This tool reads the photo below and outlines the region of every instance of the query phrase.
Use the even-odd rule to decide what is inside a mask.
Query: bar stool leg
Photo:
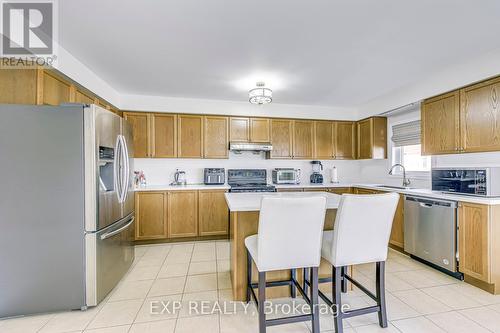
[[[247,305],[250,301],[251,297],[251,293],[252,273],[252,259],[249,252],[247,250],[247,281],[246,300]]]
[[[343,333],[342,313],[341,311],[342,307],[341,300],[341,294],[342,272],[342,267],[337,268],[332,265],[332,284],[333,282],[332,291],[332,297],[333,303],[336,308],[337,315],[334,318],[334,325],[336,333]]]
[[[319,311],[318,288],[318,267],[312,267],[311,270],[311,275],[310,279],[311,287],[311,298],[310,296],[311,303],[312,325],[312,333],[320,333]]]
[[[265,303],[266,281],[266,273],[264,272],[259,272],[258,279],[258,303],[259,325],[259,332],[261,333],[265,333],[266,331],[266,326]]]
[[[380,307],[378,314],[379,321],[379,325],[384,328],[388,326],[387,321],[386,305],[385,294],[385,262],[376,262],[376,289],[377,303]]]
[[[293,284],[293,280],[296,280],[296,269],[292,269],[291,272],[291,278],[292,282],[290,286],[290,290],[291,296],[292,298],[296,298],[296,288],[294,282]]]
[[[341,269],[342,277],[341,289],[342,293],[347,293],[347,278],[346,280],[345,276],[347,273],[347,266],[343,266]]]
[[[308,279],[308,274],[309,269],[307,268],[303,268],[303,290],[306,295],[308,294],[308,287],[307,283]]]

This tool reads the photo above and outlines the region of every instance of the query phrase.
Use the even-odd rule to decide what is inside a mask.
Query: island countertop
[[[260,211],[261,201],[263,196],[297,197],[323,196],[327,196],[327,209],[337,209],[340,201],[341,196],[336,194],[325,192],[258,192],[260,193],[252,192],[245,193],[225,193],[225,198],[230,211],[232,212],[251,211]]]

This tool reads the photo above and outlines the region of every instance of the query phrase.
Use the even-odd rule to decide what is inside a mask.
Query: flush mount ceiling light
[[[272,90],[268,88],[265,88],[265,83],[263,82],[257,82],[256,84],[256,88],[251,89],[249,92],[249,102],[253,104],[264,105],[262,104],[267,104],[272,102]]]

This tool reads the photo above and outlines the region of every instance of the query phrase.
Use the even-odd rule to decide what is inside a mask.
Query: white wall
[[[268,182],[271,183],[271,170],[278,167],[291,167],[301,169],[302,180],[301,183],[309,183],[309,177],[311,173],[311,165],[309,160],[277,160],[265,159],[264,154],[254,155],[250,152],[245,152],[241,155],[237,155],[231,152],[229,159],[134,159],[134,170],[144,170],[148,185],[164,185],[172,182],[174,173],[177,168],[186,171],[188,183],[203,183],[203,169],[209,167],[230,169],[233,168],[262,168],[268,170]],[[322,161],[324,169],[325,182],[330,181],[330,170],[335,165],[338,169],[339,182],[351,182],[359,180],[359,161],[333,161]]]
[[[60,46],[57,46],[57,59],[54,65],[55,68],[70,78],[74,80],[97,95],[120,108],[121,102],[120,94],[112,87],[84,64],[77,59],[70,53]]]
[[[440,70],[413,84],[399,88],[375,99],[364,105],[359,106],[359,113],[361,118],[378,114],[415,102],[459,88],[490,77],[497,76],[500,72],[500,47],[480,57],[472,59],[464,63],[451,65]]]
[[[135,95],[122,95],[122,101],[121,108],[125,110],[165,112],[182,113],[211,114],[280,117],[315,119],[350,120],[359,120],[358,113],[356,109],[336,107],[328,107],[304,105],[294,105],[273,103],[266,105],[254,105],[247,102],[201,99]]]

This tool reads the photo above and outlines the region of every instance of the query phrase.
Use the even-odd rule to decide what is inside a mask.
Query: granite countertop
[[[337,209],[340,201],[341,196],[340,195],[324,192],[272,192],[260,193],[251,192],[247,193],[225,193],[226,201],[231,212],[244,211],[259,211],[261,206],[261,201],[263,196],[297,197],[323,196],[327,196],[327,209]]]
[[[449,194],[437,191],[433,191],[429,189],[396,189],[383,187],[379,184],[359,183],[332,183],[316,184],[304,183],[302,184],[290,184],[274,185],[279,189],[291,189],[295,188],[299,189],[306,188],[325,188],[354,187],[377,190],[389,192],[395,192],[403,194],[412,195],[430,198],[465,202],[489,205],[500,205],[500,197],[492,197],[488,198],[476,196]],[[188,190],[227,190],[231,187],[227,184],[221,185],[207,185],[200,183],[199,184],[177,185],[151,185],[135,189],[135,191],[165,191]],[[242,193],[246,195],[253,193]]]
[[[198,184],[176,185],[149,185],[145,187],[140,187],[135,189],[135,191],[165,191],[188,190],[227,190],[231,187],[227,184],[219,185],[206,185],[202,183]]]

